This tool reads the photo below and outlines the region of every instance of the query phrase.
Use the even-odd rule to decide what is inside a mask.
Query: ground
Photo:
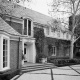
[[[15,79],[18,80],[80,80],[80,65],[73,65],[71,66],[59,67],[51,69],[40,70],[31,72],[28,72],[23,74],[17,78]],[[13,80],[13,79],[12,78],[12,80]]]

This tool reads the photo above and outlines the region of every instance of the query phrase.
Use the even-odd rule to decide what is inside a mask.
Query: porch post
[[[36,50],[35,43],[35,39],[33,42],[33,63],[36,63]]]
[[[22,57],[24,54],[24,39],[22,39]],[[22,66],[24,63],[24,58],[22,61]]]

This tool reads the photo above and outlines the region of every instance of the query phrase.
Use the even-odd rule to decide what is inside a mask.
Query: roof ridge
[[[33,9],[28,8],[23,6],[20,6],[26,9],[28,9],[37,13],[48,17],[53,18],[47,15],[37,11]]]

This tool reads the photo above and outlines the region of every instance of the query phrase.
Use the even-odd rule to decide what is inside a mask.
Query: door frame
[[[25,55],[25,49],[24,51],[24,59],[25,57],[24,61],[28,61],[28,56],[27,58],[28,54],[28,51],[27,46],[24,45],[24,50],[25,48],[26,49],[26,53]]]

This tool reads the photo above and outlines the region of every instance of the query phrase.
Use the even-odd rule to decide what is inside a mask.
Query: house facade
[[[45,38],[46,36],[45,40],[46,40],[44,48],[44,54],[48,55],[46,56],[59,57],[68,57],[69,59],[70,51],[70,33],[67,31],[61,29],[62,26],[59,27],[59,29],[55,27],[54,29],[56,30],[52,30],[53,26],[52,28],[48,23],[50,21],[54,19],[50,17],[40,13],[24,7],[7,2],[9,3],[5,4],[7,3],[2,3],[6,6],[10,4],[10,6],[13,6],[15,7],[12,9],[12,7],[9,7],[9,10],[14,10],[13,11],[13,13],[5,14],[3,14],[1,10],[0,15],[0,56],[1,54],[0,59],[0,72],[2,73],[8,70],[10,71],[20,69],[22,65],[22,60],[24,65],[25,63],[24,64],[25,60],[27,62],[36,63],[36,54],[37,56],[35,43],[36,39],[34,38],[34,34],[35,30],[34,32],[35,29],[33,28],[42,28],[44,30]],[[24,61],[23,58],[23,54],[24,56]]]
[[[48,52],[47,50],[48,54],[54,58],[63,57],[61,58],[66,57],[68,57],[69,59],[70,55],[70,42],[71,36],[69,31],[67,29],[67,32],[65,28],[64,30],[64,28],[59,22],[58,26],[55,27],[53,31],[52,28],[53,30],[53,27],[49,27],[44,29],[45,34],[46,38],[46,44],[45,44],[47,47]],[[53,26],[55,26],[54,24]],[[50,49],[51,47],[51,51]],[[51,54],[52,55],[50,55],[50,54]]]

